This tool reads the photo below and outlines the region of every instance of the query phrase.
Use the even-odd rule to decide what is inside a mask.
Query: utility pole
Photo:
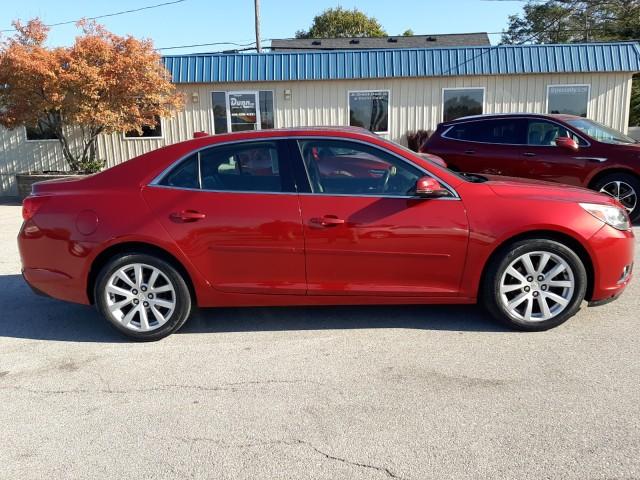
[[[590,34],[589,30],[590,24],[590,2],[586,0],[585,5],[585,42],[589,42],[590,38],[589,34]]]
[[[256,49],[258,53],[262,53],[260,34],[260,0],[254,0],[255,6],[255,27],[256,45]]]

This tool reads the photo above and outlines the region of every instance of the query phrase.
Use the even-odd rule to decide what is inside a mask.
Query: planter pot
[[[15,175],[19,199],[22,200],[31,194],[32,184],[48,180],[71,178],[81,176],[81,174],[76,174],[68,172],[36,172],[32,173],[21,173]]]

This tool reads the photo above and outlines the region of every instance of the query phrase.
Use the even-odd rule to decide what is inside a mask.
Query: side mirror
[[[417,180],[415,188],[415,195],[421,198],[437,198],[450,196],[450,192],[446,189],[435,179],[429,176],[423,176]]]
[[[573,139],[569,137],[556,137],[555,142],[556,146],[568,149],[573,151],[577,151],[579,147],[576,141]]]

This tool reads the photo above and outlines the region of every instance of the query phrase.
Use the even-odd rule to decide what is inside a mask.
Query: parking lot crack
[[[180,437],[171,437],[174,439],[183,442],[202,442],[216,444],[223,448],[233,448],[242,449],[260,447],[268,447],[280,445],[291,446],[303,446],[315,452],[328,460],[339,462],[347,465],[376,471],[386,475],[387,477],[400,480],[408,480],[405,478],[395,473],[388,468],[370,464],[352,461],[345,458],[329,454],[318,448],[310,442],[298,439],[286,440],[275,440],[251,441],[243,443],[234,443],[228,444],[223,440],[217,438],[182,436]],[[157,438],[160,440],[165,440],[165,438]]]
[[[374,470],[382,473],[386,475],[390,478],[404,480],[404,478],[396,474],[386,467],[382,467],[365,463],[356,462],[329,454],[319,449],[311,443],[302,440],[296,439],[293,443],[306,446],[327,459],[340,462],[349,465],[361,468]]]
[[[257,381],[233,382],[213,386],[182,384],[169,384],[151,387],[134,389],[119,389],[109,388],[87,389],[42,389],[11,385],[0,388],[0,390],[11,390],[22,391],[34,394],[52,395],[79,394],[117,394],[144,393],[163,392],[171,390],[189,390],[206,392],[225,391],[230,391],[234,392],[246,387],[265,385],[282,384],[313,383],[321,384],[322,383],[305,380],[259,380]],[[104,378],[100,378],[104,385],[106,383]]]

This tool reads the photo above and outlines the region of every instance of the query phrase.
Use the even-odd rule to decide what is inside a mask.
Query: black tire
[[[97,308],[109,323],[117,330],[129,338],[139,341],[157,341],[167,336],[181,328],[190,316],[192,305],[191,293],[181,273],[176,270],[171,264],[153,255],[138,253],[127,253],[114,256],[100,271],[95,284],[94,297]],[[131,264],[141,264],[153,267],[165,275],[173,288],[172,298],[175,302],[175,307],[164,324],[155,329],[147,331],[136,331],[123,325],[110,314],[107,304],[106,286],[109,280],[116,271]]]
[[[544,331],[562,324],[577,313],[585,296],[588,281],[585,267],[579,256],[567,246],[559,242],[547,239],[537,239],[533,238],[515,242],[501,249],[490,261],[480,289],[480,299],[484,306],[493,317],[505,325],[511,328],[524,331]],[[500,286],[503,275],[511,263],[523,255],[531,252],[545,252],[556,255],[566,262],[572,271],[574,286],[572,295],[564,309],[548,320],[525,320],[511,313],[506,307],[501,299]],[[533,302],[540,309],[540,301],[548,301],[540,299]]]
[[[635,191],[635,200],[636,198],[635,207],[632,211],[628,211],[630,217],[633,222],[640,220],[640,178],[632,174],[621,172],[616,172],[604,176],[596,181],[592,186],[592,190],[600,191],[605,186],[614,182],[623,182]]]

